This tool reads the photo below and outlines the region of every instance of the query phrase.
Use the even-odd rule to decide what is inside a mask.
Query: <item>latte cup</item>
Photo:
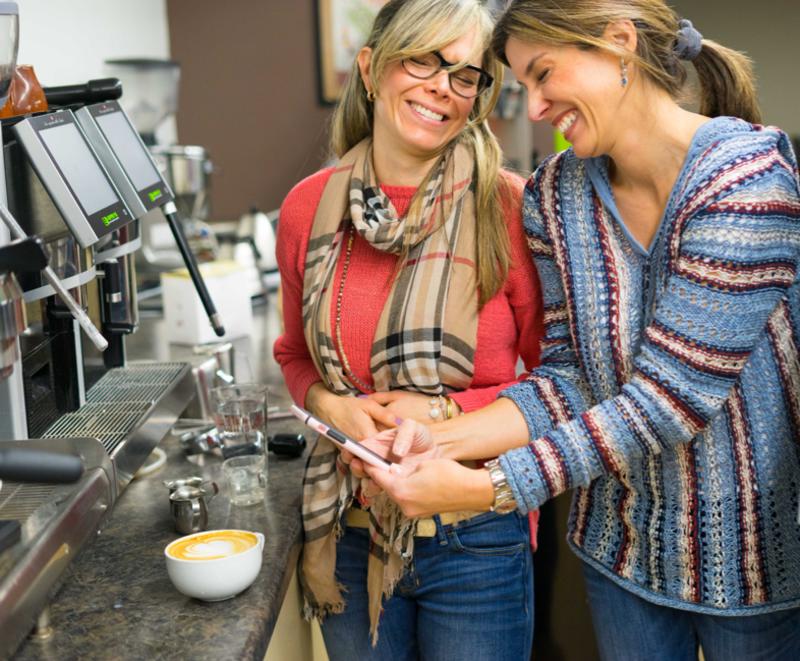
[[[252,584],[260,571],[265,538],[263,534],[249,531],[227,529],[200,532],[174,540],[164,550],[168,575],[180,593],[205,601],[220,601],[234,597]]]

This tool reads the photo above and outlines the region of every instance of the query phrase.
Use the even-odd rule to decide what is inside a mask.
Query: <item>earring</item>
[[[374,102],[375,98],[375,94],[372,90],[368,90],[366,95],[369,102]]]
[[[623,57],[620,61],[621,81],[621,85],[624,89],[628,83],[628,70],[627,65]]]

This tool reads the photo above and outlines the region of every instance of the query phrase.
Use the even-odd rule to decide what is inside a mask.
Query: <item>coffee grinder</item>
[[[107,72],[123,81],[126,93],[120,103],[150,152],[156,165],[173,192],[176,207],[189,243],[201,261],[208,261],[216,256],[218,246],[213,232],[208,224],[210,178],[213,167],[203,146],[191,145],[164,144],[157,136],[159,132],[177,112],[180,65],[172,60],[138,58],[106,60]],[[161,271],[179,266],[179,260],[160,216],[149,214],[143,220],[143,248],[140,254],[140,266],[143,271]]]

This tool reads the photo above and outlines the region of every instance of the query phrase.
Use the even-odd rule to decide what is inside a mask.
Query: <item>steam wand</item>
[[[75,301],[51,267],[47,264],[42,270],[43,275],[80,325],[89,338],[99,351],[105,351],[109,344],[86,313]],[[10,212],[4,205],[0,204],[0,217],[8,228],[15,239],[28,239],[27,235]]]
[[[220,337],[224,336],[225,332],[223,325],[200,272],[197,263],[188,243],[177,215],[177,206],[171,201],[163,205],[162,209],[193,283],[216,335]]]

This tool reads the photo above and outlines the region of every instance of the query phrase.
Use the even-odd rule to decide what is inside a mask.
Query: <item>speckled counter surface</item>
[[[174,437],[167,437],[159,446],[167,452],[167,464],[156,472],[132,482],[123,492],[97,538],[85,548],[68,569],[62,587],[50,605],[52,636],[42,643],[29,638],[16,653],[14,659],[216,659],[263,659],[298,557],[301,537],[300,506],[304,458],[288,459],[269,454],[266,503],[245,507],[231,506],[223,491],[209,502],[209,529],[234,528],[265,532],[266,537],[262,567],[254,584],[235,598],[210,604],[182,596],[172,585],[167,574],[163,550],[168,543],[180,536],[174,532],[164,480],[199,475],[220,482],[221,458],[206,456],[201,464],[189,462]],[[253,373],[271,386],[271,404],[287,405],[289,401],[268,350],[276,332],[270,332],[270,318],[262,311],[257,320],[258,332],[237,344],[237,368],[245,354]],[[147,356],[159,360],[180,358],[180,349],[163,347],[159,321],[144,321],[144,333],[134,336],[135,357]],[[289,420],[270,423],[269,434],[285,431],[303,432],[302,424]]]

